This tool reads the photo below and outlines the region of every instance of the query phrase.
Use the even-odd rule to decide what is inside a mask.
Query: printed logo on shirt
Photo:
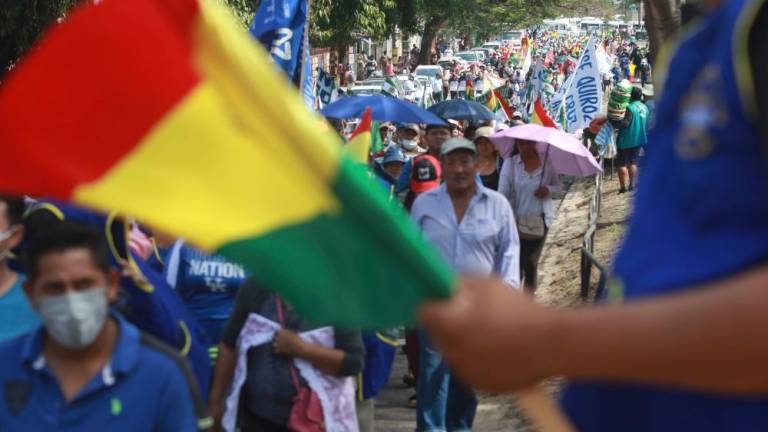
[[[724,86],[721,71],[717,65],[709,64],[696,77],[693,84],[681,102],[679,112],[682,126],[675,142],[675,149],[679,158],[683,160],[699,160],[707,157],[715,150],[717,141],[712,135],[713,130],[722,128],[729,122],[728,111],[721,101],[725,99],[722,93]]]
[[[243,279],[246,277],[244,269],[239,265],[227,262],[192,259],[189,262],[189,274],[192,276],[208,278],[238,278]]]

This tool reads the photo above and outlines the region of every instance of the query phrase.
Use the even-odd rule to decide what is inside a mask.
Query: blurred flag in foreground
[[[0,140],[6,150],[0,161],[0,192],[61,198],[85,206],[128,214],[161,231],[181,236],[202,249],[243,263],[261,283],[281,293],[309,321],[375,328],[409,322],[421,300],[449,296],[454,277],[405,216],[388,204],[386,195],[370,187],[366,172],[342,154],[338,136],[316,128],[318,118],[307,111],[298,92],[277,74],[260,45],[240,31],[224,10],[212,2],[192,0],[105,0],[96,5],[82,5],[66,22],[53,28],[10,75],[0,91]],[[136,32],[115,31],[116,22]]]

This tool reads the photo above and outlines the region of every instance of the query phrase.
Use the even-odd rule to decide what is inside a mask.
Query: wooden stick
[[[559,407],[552,398],[547,395],[541,387],[532,387],[531,388],[521,391],[515,393],[519,405],[531,421],[539,428],[540,432],[576,432],[576,430]]]

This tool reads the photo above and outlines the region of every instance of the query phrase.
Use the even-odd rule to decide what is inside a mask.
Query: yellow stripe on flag
[[[360,133],[349,141],[346,147],[346,152],[351,159],[359,163],[366,164],[368,163],[369,156],[371,145],[371,131],[370,131]]]
[[[333,168],[323,167],[319,159],[313,167],[301,163],[303,158],[292,155],[302,147],[300,143],[287,141],[280,127],[270,127],[273,116],[256,117],[249,119],[255,130],[243,130],[245,126],[233,124],[229,107],[211,84],[202,83],[157,125],[133,151],[96,182],[76,188],[75,201],[98,208],[111,208],[123,213],[131,213],[140,220],[153,221],[160,230],[188,233],[187,239],[198,246],[211,251],[228,242],[259,235],[284,226],[303,222],[324,213],[340,212],[340,204],[330,188],[331,180],[318,182],[317,171],[332,172]],[[259,145],[252,145],[251,140],[258,140]]]

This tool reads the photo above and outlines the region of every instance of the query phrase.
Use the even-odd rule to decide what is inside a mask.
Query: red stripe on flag
[[[8,149],[0,160],[0,187],[4,192],[34,194],[44,193],[67,199],[76,185],[97,179],[134,148],[141,140],[200,80],[191,62],[196,21],[199,15],[199,6],[195,0],[105,0],[97,5],[89,4],[79,8],[63,24],[53,27],[12,73],[0,92],[0,141]]]
[[[494,92],[495,96],[500,103],[508,118],[512,120],[514,113],[510,106],[508,104],[506,100],[502,97],[498,91],[499,90],[494,90]]]
[[[534,109],[536,114],[541,121],[543,126],[547,127],[556,128],[556,124],[547,114],[542,104],[541,103],[540,99],[537,99],[534,105]]]
[[[349,140],[350,142],[357,136],[367,132],[371,132],[372,116],[372,108],[367,108],[361,121],[352,134]]]

